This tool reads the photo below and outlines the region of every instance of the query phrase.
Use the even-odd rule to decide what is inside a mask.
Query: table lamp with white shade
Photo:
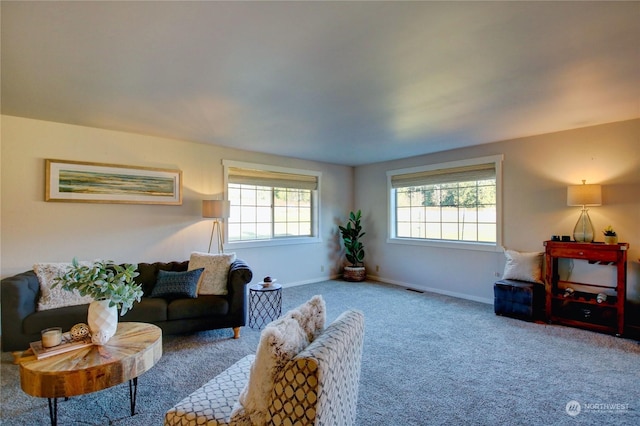
[[[584,179],[582,185],[572,185],[567,188],[567,206],[582,206],[581,214],[574,229],[573,235],[575,242],[593,242],[595,233],[594,228],[589,216],[587,206],[598,206],[602,205],[601,186],[592,184],[587,185]]]

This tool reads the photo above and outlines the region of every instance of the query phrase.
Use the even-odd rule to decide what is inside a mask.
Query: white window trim
[[[312,198],[312,237],[285,237],[274,239],[267,239],[243,241],[228,241],[228,225],[227,221],[224,222],[225,232],[224,242],[225,248],[234,249],[301,244],[318,243],[322,242],[321,236],[320,211],[320,202],[321,180],[322,172],[303,169],[299,169],[254,163],[236,161],[223,159],[222,162],[224,173],[224,189],[225,199],[229,199],[228,188],[228,171],[229,167],[262,170],[276,172],[306,175],[317,177],[318,182],[316,190],[311,192]]]
[[[388,214],[387,243],[455,249],[499,252],[503,251],[502,246],[502,162],[505,156],[501,155],[495,155],[428,165],[387,171],[387,210]],[[496,242],[492,243],[461,241],[422,240],[409,238],[400,238],[395,236],[395,201],[392,195],[391,177],[395,175],[421,172],[446,168],[451,168],[476,165],[487,163],[495,163],[496,179]]]

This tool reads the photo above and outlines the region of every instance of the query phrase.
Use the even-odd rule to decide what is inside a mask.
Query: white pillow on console
[[[227,286],[228,278],[228,273],[230,266],[236,259],[236,253],[211,254],[207,253],[195,252],[191,253],[188,270],[205,268],[200,278],[197,291],[198,295],[224,295],[228,294]]]
[[[91,296],[81,296],[76,290],[70,291],[64,290],[61,285],[51,288],[54,283],[54,279],[65,274],[72,265],[71,263],[38,263],[33,265],[33,269],[38,279],[40,286],[40,295],[37,310],[41,311],[70,306],[88,304],[94,300]],[[83,262],[89,265],[89,262]]]
[[[510,279],[533,282],[539,283],[543,283],[542,278],[542,252],[520,252],[512,250],[505,250],[506,262],[502,279]]]

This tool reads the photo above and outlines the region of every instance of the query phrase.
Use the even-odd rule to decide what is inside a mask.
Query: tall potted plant
[[[139,302],[143,294],[142,287],[134,282],[134,278],[139,275],[136,264],[118,265],[111,261],[96,261],[92,264],[81,262],[74,258],[72,264],[64,275],[56,278],[53,286],[61,285],[64,290],[70,291],[77,290],[81,296],[91,296],[94,300],[90,303],[87,320],[94,344],[103,345],[115,334],[117,327],[117,308],[121,310],[122,316],[132,307],[134,302]]]
[[[352,281],[363,281],[366,277],[366,270],[363,262],[365,255],[364,247],[360,239],[366,233],[362,232],[361,219],[361,209],[356,212],[350,212],[349,219],[346,226],[339,226],[345,249],[347,259],[351,266],[345,266],[343,276],[345,280]]]

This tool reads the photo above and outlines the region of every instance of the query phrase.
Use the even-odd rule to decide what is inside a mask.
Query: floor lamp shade
[[[203,200],[202,207],[202,214],[203,218],[210,218],[214,219],[211,234],[208,252],[210,253],[213,237],[217,228],[218,232],[218,253],[224,253],[223,244],[222,228],[220,224],[220,219],[225,219],[229,217],[230,213],[230,202],[223,200]]]
[[[577,222],[573,232],[574,240],[578,242],[593,242],[595,233],[594,228],[589,216],[587,206],[598,206],[602,205],[601,186],[592,184],[587,185],[583,179],[583,184],[570,186],[567,189],[567,206],[582,206],[581,214]]]
[[[213,218],[224,219],[229,217],[230,211],[230,202],[223,200],[203,200],[202,205],[202,217],[207,218]]]

